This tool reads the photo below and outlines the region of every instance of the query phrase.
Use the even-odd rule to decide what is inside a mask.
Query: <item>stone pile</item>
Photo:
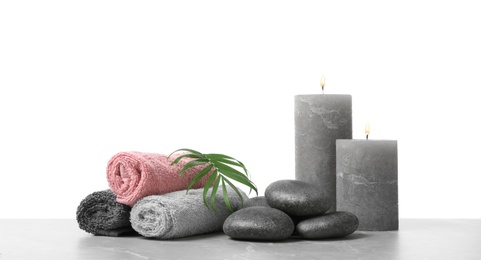
[[[281,241],[294,235],[304,239],[318,239],[339,238],[352,234],[358,227],[359,223],[358,219],[354,214],[347,212],[334,212],[326,213],[331,206],[328,199],[316,185],[297,180],[280,180],[271,184],[266,188],[265,197],[262,196],[253,198],[246,201],[243,208],[230,215],[225,221],[223,227],[224,233],[233,239],[248,240]]]

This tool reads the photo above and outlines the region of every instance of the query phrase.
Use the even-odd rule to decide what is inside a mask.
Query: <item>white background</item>
[[[353,101],[353,137],[363,139],[365,122],[370,121],[372,139],[398,139],[400,218],[481,218],[481,194],[479,101],[481,57],[480,10],[476,1],[137,1],[95,1],[0,1],[0,218],[74,218],[77,205],[90,192],[108,188],[105,173],[107,162],[116,152],[132,150],[163,153],[186,147],[202,151],[223,153],[236,157],[247,165],[262,196],[267,185],[276,180],[294,178],[294,95],[320,93],[319,80],[323,73],[326,79],[326,93],[351,94]]]

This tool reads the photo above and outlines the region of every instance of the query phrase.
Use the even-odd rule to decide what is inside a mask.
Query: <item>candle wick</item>
[[[368,136],[370,135],[366,134],[366,140],[368,140]]]
[[[322,86],[322,94],[324,94],[324,86]]]

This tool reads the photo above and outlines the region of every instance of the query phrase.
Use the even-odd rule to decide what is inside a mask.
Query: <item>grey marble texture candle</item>
[[[336,211],[336,139],[348,139],[352,138],[352,99],[350,95],[312,94],[314,95],[299,95],[295,96],[295,177],[296,179],[317,185],[322,192],[327,196],[331,204],[331,206],[328,212]]]
[[[337,140],[336,145],[336,152],[337,160],[336,167],[337,189],[336,193],[337,203],[337,210],[350,212],[356,215],[359,220],[359,225],[358,230],[363,231],[379,231],[398,230],[398,224],[399,220],[398,213],[398,164],[397,141],[391,140]]]

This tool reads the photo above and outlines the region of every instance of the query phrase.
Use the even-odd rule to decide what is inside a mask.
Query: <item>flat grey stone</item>
[[[280,180],[270,184],[265,191],[265,195],[267,202],[271,207],[276,208],[292,216],[313,216],[325,213],[331,207],[330,200],[324,194],[320,188],[316,185],[297,180]]]
[[[357,217],[353,214],[349,212],[334,212],[300,221],[296,226],[296,233],[303,238],[310,239],[317,239],[338,238],[346,236],[351,234],[357,229],[359,225],[359,221]]]
[[[255,206],[259,206],[270,207],[266,200],[267,199],[263,196],[257,196],[259,197],[254,197],[249,199],[245,201],[244,200],[244,204],[243,208],[251,207]]]
[[[288,215],[281,211],[273,208],[260,206],[254,206],[241,209],[233,213],[226,219],[223,226],[223,230],[226,235],[234,239],[243,240],[252,240],[275,241],[283,240],[290,237],[294,230],[294,225],[291,219]]]

